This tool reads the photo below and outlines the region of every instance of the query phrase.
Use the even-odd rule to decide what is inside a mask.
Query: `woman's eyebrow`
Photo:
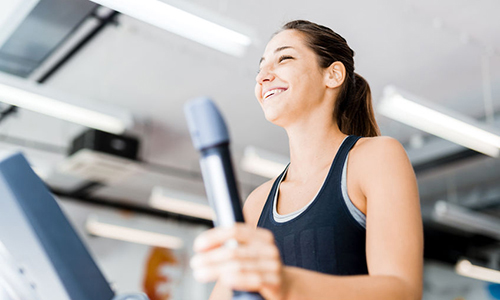
[[[275,53],[279,52],[283,50],[291,48],[291,49],[295,49],[291,46],[283,46],[276,48],[274,52]]]
[[[275,53],[282,51],[286,49],[290,49],[288,48],[295,49],[291,46],[282,46],[277,48],[274,50],[274,54]],[[263,57],[262,56],[259,62],[259,65],[266,59]]]

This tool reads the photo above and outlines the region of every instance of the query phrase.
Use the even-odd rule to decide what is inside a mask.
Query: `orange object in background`
[[[145,274],[143,284],[143,288],[150,300],[166,300],[171,299],[174,287],[179,278],[170,278],[173,276],[168,276],[164,270],[164,268],[168,268],[179,269],[178,262],[171,249],[157,247],[153,247],[148,258],[146,263]]]

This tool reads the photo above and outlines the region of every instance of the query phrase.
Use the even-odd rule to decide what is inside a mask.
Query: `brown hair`
[[[354,52],[348,45],[344,38],[327,27],[304,20],[297,20],[286,23],[281,30],[296,30],[304,34],[306,42],[311,49],[316,53],[320,68],[326,68],[336,61],[340,61],[346,67],[346,76],[334,107],[334,117],[340,130],[345,134],[367,137],[371,137],[380,135],[380,131],[376,122],[373,110],[371,92],[370,88],[366,80],[361,76],[354,72]]]

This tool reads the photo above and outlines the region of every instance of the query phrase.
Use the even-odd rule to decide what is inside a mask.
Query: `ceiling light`
[[[205,204],[207,201],[201,198],[176,191],[170,190],[160,187],[154,187],[149,201],[149,205],[154,208],[175,213],[208,220],[215,220],[215,215],[212,209],[209,205]]]
[[[461,260],[456,264],[455,269],[456,273],[460,274],[460,275],[488,282],[496,283],[500,283],[500,271],[488,268],[473,265],[470,261],[466,260]]]
[[[500,157],[500,135],[496,133],[494,129],[488,127],[480,123],[469,117],[439,106],[421,99],[417,97],[401,91],[392,86],[385,87],[382,99],[377,107],[377,111],[381,114],[392,119],[424,131],[463,146],[493,157]]]
[[[7,40],[8,40],[11,35],[17,28],[21,23],[33,9],[40,0],[10,0],[6,1],[0,1],[0,49]]]
[[[183,240],[177,237],[167,235],[153,232],[104,223],[98,221],[95,216],[91,216],[87,220],[85,227],[88,233],[98,236],[130,242],[172,249],[178,249],[182,248],[184,244]]]
[[[252,43],[252,39],[246,34],[240,33],[242,25],[236,25],[234,21],[228,20],[219,15],[217,15],[185,1],[134,0],[90,0],[94,2],[158,27],[189,39],[226,53],[239,57],[243,56],[248,46]],[[227,22],[232,27],[240,27],[239,31],[231,29],[227,26],[220,25]]]
[[[472,211],[463,207],[451,204],[445,201],[437,201],[434,207],[433,214],[432,216],[434,221],[452,227],[469,232],[489,236],[500,240],[500,221],[496,218],[485,214]]]
[[[277,176],[282,172],[283,172],[289,160],[285,157],[274,153],[251,146],[245,147],[245,149],[243,158],[241,162],[241,168],[247,172],[259,175],[265,177],[269,178],[273,178]]]
[[[74,123],[115,134],[122,134],[132,122],[132,118],[130,114],[115,107],[111,107],[107,106],[103,103],[93,103],[88,100],[78,99],[49,89],[49,88],[8,75],[0,74],[0,101],[12,105]],[[70,103],[72,101],[79,103]]]

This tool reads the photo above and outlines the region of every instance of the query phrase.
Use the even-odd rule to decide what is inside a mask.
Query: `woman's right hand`
[[[261,228],[255,228],[247,224],[239,223],[231,228],[224,228],[220,227],[208,230],[197,237],[194,244],[194,250],[196,254],[191,260],[191,266],[194,271],[194,276],[198,281],[207,282],[219,280],[221,284],[230,289],[242,291],[258,292],[268,300],[279,300],[284,299],[286,287],[284,280],[283,267],[278,249],[275,243],[273,234],[269,230]],[[231,245],[235,240],[239,246],[232,247]]]

